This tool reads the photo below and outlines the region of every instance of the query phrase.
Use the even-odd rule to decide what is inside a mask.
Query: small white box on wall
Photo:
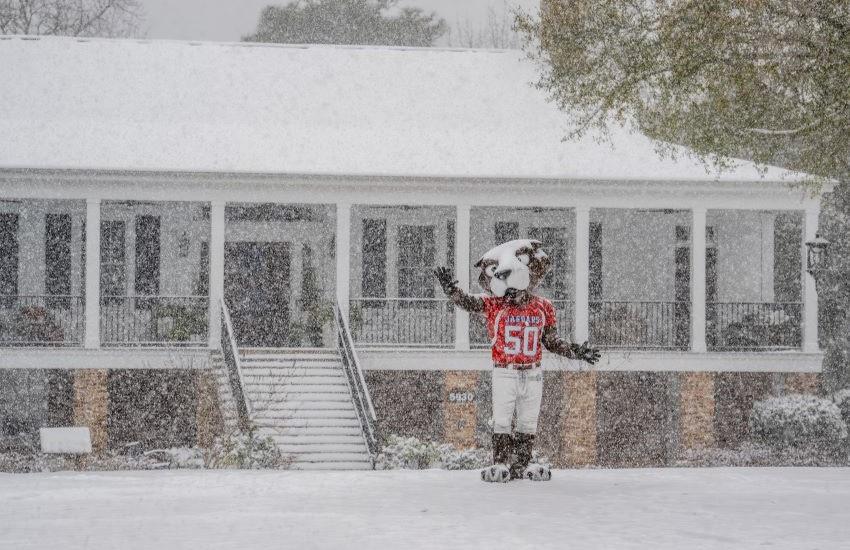
[[[63,427],[59,428],[40,428],[40,434],[41,448],[43,453],[48,453],[87,454],[92,452],[90,431],[88,427]]]

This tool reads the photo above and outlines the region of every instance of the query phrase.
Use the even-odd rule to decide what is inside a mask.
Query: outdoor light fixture
[[[805,243],[807,247],[807,271],[814,276],[821,273],[825,269],[827,261],[827,249],[830,242],[817,233],[814,239]]]

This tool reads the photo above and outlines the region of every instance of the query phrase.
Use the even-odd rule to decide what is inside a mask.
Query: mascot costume
[[[550,480],[551,473],[548,467],[536,464],[529,467],[541,404],[543,383],[541,342],[550,352],[567,358],[585,361],[592,365],[601,357],[596,349],[563,341],[557,334],[555,310],[550,301],[534,294],[534,290],[548,270],[550,263],[540,241],[521,239],[503,243],[484,254],[474,266],[480,269],[479,284],[485,291],[485,295],[469,295],[457,286],[458,282],[447,267],[436,268],[435,274],[443,290],[453,303],[467,312],[484,314],[492,347],[493,465],[481,471],[482,481],[505,482],[513,479]],[[516,433],[512,434],[512,424],[516,412]]]

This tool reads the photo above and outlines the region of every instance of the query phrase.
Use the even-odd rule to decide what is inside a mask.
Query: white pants
[[[543,380],[543,371],[541,367],[525,370],[516,370],[508,368],[494,368],[492,376],[492,401],[494,433],[511,433],[512,420],[515,410],[517,417],[516,432],[530,434],[536,433],[542,398]]]

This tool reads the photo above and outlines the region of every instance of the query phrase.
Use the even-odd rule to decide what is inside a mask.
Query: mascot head
[[[524,301],[539,283],[549,269],[550,262],[548,257],[542,248],[542,243],[536,240],[520,239],[506,242],[493,248],[484,254],[474,266],[481,270],[479,277],[479,285],[489,294],[499,297],[507,297],[516,302]]]

